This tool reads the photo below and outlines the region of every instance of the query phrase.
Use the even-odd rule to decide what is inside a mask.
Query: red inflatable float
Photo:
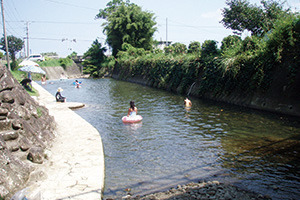
[[[122,121],[125,123],[136,123],[142,121],[142,119],[143,119],[141,115],[137,115],[133,117],[129,116],[130,117],[124,116],[122,117]]]

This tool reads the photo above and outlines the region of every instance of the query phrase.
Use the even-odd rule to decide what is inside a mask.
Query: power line
[[[77,5],[64,2],[52,0],[45,0],[43,1],[48,1],[49,2],[58,4],[65,5],[73,7],[82,8],[90,10],[97,10],[98,12],[98,9],[88,7],[82,6]]]
[[[61,24],[85,24],[83,25],[87,24],[91,24],[93,25],[98,24],[100,23],[94,22],[74,22],[68,21],[70,22],[64,21],[38,21],[34,20],[36,21],[31,21],[29,22],[36,23],[46,23]],[[22,20],[20,21],[7,21],[12,23],[21,22],[25,22]]]
[[[22,18],[17,10],[13,0],[10,0],[10,1],[13,5],[13,7],[20,19],[22,19]]]
[[[62,41],[66,39],[64,38],[61,39],[57,38],[39,38],[33,37],[35,38],[30,37],[29,39],[38,40],[43,40],[58,41]],[[73,39],[73,40],[85,42],[90,42],[94,40],[80,39]]]
[[[4,6],[5,10],[7,11],[6,14],[6,20],[7,18],[14,19],[18,20],[18,18],[15,13],[13,9],[10,7],[12,6],[7,3],[11,1],[8,1]],[[15,35],[19,37],[21,36],[22,37],[21,35],[24,35],[15,29],[17,28],[15,28],[9,23],[7,23],[7,32],[12,33],[10,34]],[[7,19],[6,22],[8,22]]]

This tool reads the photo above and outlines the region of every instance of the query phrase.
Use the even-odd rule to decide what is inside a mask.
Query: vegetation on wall
[[[190,49],[186,51],[183,47],[181,50],[175,50],[179,45],[176,43],[166,48],[165,52],[147,51],[127,45],[123,49],[118,55],[117,60],[117,69],[123,79],[136,76],[142,76],[155,87],[174,90],[179,87],[179,92],[186,92],[195,80],[201,81],[201,86],[198,92],[203,93],[209,92],[213,94],[229,94],[233,91],[237,91],[241,93],[250,93],[258,90],[264,91],[269,87],[273,77],[273,73],[279,68],[284,71],[288,72],[290,83],[292,83],[299,69],[300,64],[299,55],[300,50],[299,39],[299,16],[295,15],[289,15],[274,24],[274,29],[263,37],[253,36],[247,37],[243,40],[237,36],[229,36],[223,39],[221,49],[218,50],[216,41],[208,40],[203,43],[199,51],[195,51],[197,45],[189,45]]]
[[[95,77],[103,76],[106,70],[111,72],[112,68],[125,80],[131,77],[141,77],[154,87],[185,93],[195,81],[201,83],[198,89],[198,95],[206,93],[213,95],[222,94],[227,95],[233,92],[245,93],[264,92],[268,89],[274,78],[274,73],[279,70],[287,75],[290,87],[295,81],[296,75],[299,71],[300,61],[299,57],[300,47],[299,41],[300,27],[300,18],[299,13],[292,13],[289,9],[285,10],[283,4],[278,1],[261,1],[262,6],[251,5],[247,0],[227,0],[228,8],[223,9],[223,25],[233,30],[238,34],[226,37],[222,40],[220,49],[217,42],[213,40],[206,40],[201,44],[196,41],[191,42],[187,49],[185,44],[175,43],[166,47],[162,50],[155,48],[155,44],[150,38],[147,43],[132,43],[136,35],[131,35],[126,32],[132,28],[138,28],[140,21],[134,23],[132,18],[128,17],[128,8],[137,6],[121,0],[116,0],[109,3],[107,8],[99,12],[98,17],[109,20],[104,24],[108,39],[108,43],[113,49],[113,56],[107,57],[100,53],[94,58],[86,56],[85,71]],[[245,31],[249,31],[252,35],[242,39],[239,35]],[[146,15],[148,20],[152,19],[153,14],[140,12],[141,16]],[[144,33],[135,41],[143,40],[150,35]],[[121,33],[121,40],[115,41],[116,37],[113,33]],[[101,49],[101,43],[99,47],[92,50],[96,52]],[[113,23],[120,32],[112,28]],[[149,33],[152,37],[152,23]],[[123,16],[119,13],[120,9],[124,12]],[[154,48],[149,48],[150,43]],[[129,26],[123,26],[126,22]],[[95,61],[97,56],[100,60]]]

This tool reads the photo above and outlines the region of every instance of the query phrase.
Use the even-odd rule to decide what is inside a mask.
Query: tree
[[[230,29],[235,30],[235,33],[241,35],[243,31],[247,30],[251,32],[251,35],[262,36],[273,28],[273,25],[276,20],[280,18],[284,15],[288,14],[289,9],[285,10],[283,8],[283,4],[278,1],[271,0],[267,1],[262,0],[261,3],[264,7],[259,7],[255,5],[251,5],[248,0],[227,0],[226,4],[230,7],[228,8],[224,8],[222,14],[224,18],[220,21],[225,27]]]
[[[217,42],[213,40],[205,40],[203,44],[202,43],[201,52],[201,57],[209,57],[218,55],[219,51],[217,47]]]
[[[70,55],[66,56],[71,59],[76,59],[78,54],[76,53],[78,52],[73,51]]]
[[[226,49],[231,48],[239,42],[243,41],[242,40],[241,37],[240,37],[236,35],[230,35],[224,38],[223,39],[221,43],[221,51],[225,51]]]
[[[16,67],[16,61],[15,54],[20,51],[23,47],[24,43],[24,41],[22,41],[22,39],[16,37],[11,35],[12,36],[7,36],[8,46],[8,51],[12,60],[11,70],[12,69],[13,71]],[[6,51],[5,40],[5,38],[3,37],[0,42],[1,48],[1,50]]]
[[[191,42],[188,47],[188,53],[199,53],[200,51],[200,46],[201,48],[200,42],[194,41],[195,42]]]
[[[137,48],[143,48],[146,50],[151,50],[153,41],[152,37],[157,28],[153,27],[156,25],[153,18],[154,14],[149,12],[143,11],[140,7],[135,4],[128,2],[130,1],[123,2],[123,0],[112,0],[107,4],[107,8],[101,9],[99,13],[96,17],[97,18],[105,19],[107,22],[103,23],[104,28],[104,32],[107,36],[107,40],[108,45],[112,47],[112,53],[115,57],[120,49],[121,50],[123,43],[127,43]]]
[[[88,50],[88,51],[84,53],[83,58],[85,58],[85,60],[83,63],[85,69],[83,70],[86,72],[90,74],[95,77],[98,77],[99,74],[98,73],[101,68],[101,65],[104,60],[105,60],[105,56],[106,48],[104,47],[102,47],[101,43],[96,39]]]
[[[187,45],[183,44],[177,42],[171,45],[174,47],[174,53],[177,54],[185,54],[187,50],[186,46]]]

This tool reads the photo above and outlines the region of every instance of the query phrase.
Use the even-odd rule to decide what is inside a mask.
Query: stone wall
[[[46,148],[51,146],[51,143],[55,136],[54,132],[55,128],[54,118],[50,116],[48,110],[44,107],[39,105],[16,80],[6,68],[2,64],[0,67],[0,196],[8,200],[15,192],[25,187],[32,173],[44,161]]]

